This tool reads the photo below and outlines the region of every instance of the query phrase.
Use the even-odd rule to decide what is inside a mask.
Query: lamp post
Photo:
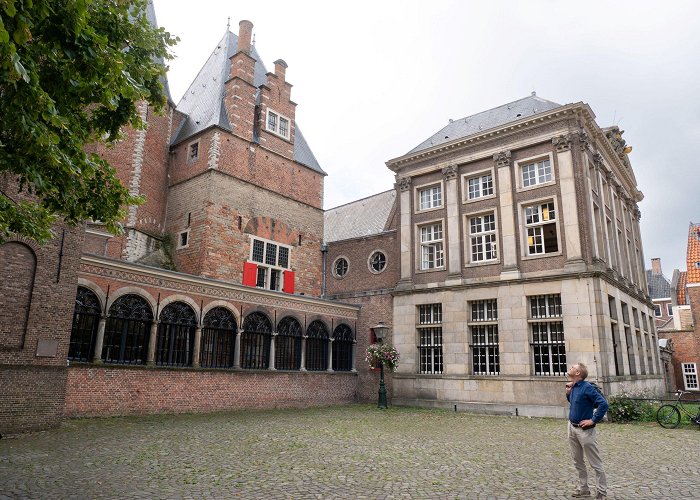
[[[383,409],[388,409],[386,390],[384,376],[384,364],[382,360],[380,363],[380,382],[378,396],[378,408]],[[379,321],[378,325],[373,327],[375,338],[380,345],[382,345],[386,334],[390,328],[383,324],[383,321]]]

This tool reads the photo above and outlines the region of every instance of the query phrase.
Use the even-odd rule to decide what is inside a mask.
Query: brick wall
[[[227,371],[179,369],[175,370],[132,367],[97,367],[86,365],[75,365],[68,369],[65,409],[65,417],[104,416],[161,413],[200,412],[234,409],[259,408],[291,408],[353,403],[357,400],[356,395],[357,375],[349,373],[333,373],[237,372]]]

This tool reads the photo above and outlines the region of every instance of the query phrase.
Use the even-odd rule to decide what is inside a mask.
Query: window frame
[[[469,343],[472,374],[479,376],[496,376],[500,375],[500,341],[498,329],[498,303],[497,298],[486,298],[469,301],[468,306],[469,314],[467,320],[467,325],[469,329]],[[483,364],[476,362],[477,355],[481,355],[485,359],[484,363],[486,366],[486,371],[477,371],[477,365]],[[476,338],[477,331],[483,329],[483,334],[484,342],[476,342]],[[483,310],[483,316],[475,318],[473,314],[477,311],[476,305],[484,306],[478,310]],[[493,306],[492,310],[493,315],[488,317],[489,305]],[[489,340],[495,337],[495,341]]]
[[[446,269],[446,247],[445,226],[444,219],[441,218],[427,221],[415,224],[416,243],[417,247],[416,254],[417,261],[416,264],[417,272],[432,272]],[[423,247],[428,246],[437,245],[441,245],[441,255],[442,265],[425,268],[423,266]],[[422,240],[422,234],[421,230],[425,227],[438,225],[439,224],[441,228],[441,238],[424,243]],[[434,259],[437,264],[438,259],[437,257]]]
[[[187,162],[190,163],[196,162],[200,158],[201,154],[200,147],[200,139],[188,143],[186,151],[187,153]],[[196,149],[194,156],[192,155],[193,149]]]
[[[689,391],[700,391],[700,380],[698,372],[697,363],[691,362],[685,363],[681,363],[681,373],[683,378],[684,390]],[[690,381],[691,376],[695,379],[694,383]]]
[[[445,194],[444,183],[441,179],[433,182],[429,182],[415,186],[414,193],[415,213],[423,213],[443,209],[445,205]],[[425,191],[429,189],[437,188],[438,186],[440,190],[440,203],[437,205],[432,205],[422,209],[421,200],[421,192]]]
[[[348,274],[350,270],[350,260],[344,255],[340,255],[335,258],[332,264],[331,272],[333,276],[337,279],[344,279]],[[338,263],[341,259],[345,261],[347,266],[344,273],[341,275],[337,274],[337,270],[336,267]]]
[[[291,128],[292,120],[288,117],[268,107],[266,110],[265,119],[265,125],[264,130],[273,134],[290,142],[291,132]],[[282,120],[286,120],[287,124],[287,129],[285,134],[281,132],[281,124]],[[274,128],[270,128],[270,115],[272,114],[276,117]]]
[[[416,342],[418,354],[417,359],[417,373],[423,375],[442,375],[444,372],[444,353],[443,318],[442,303],[416,304]],[[423,322],[424,316],[421,308],[427,308],[430,307],[430,316],[429,321]],[[424,343],[424,332],[428,332],[429,338],[428,342]],[[424,352],[425,351],[426,363],[423,362]],[[435,340],[439,334],[439,341]],[[423,370],[424,366],[429,369]]]
[[[464,257],[465,267],[484,265],[489,265],[500,262],[499,245],[499,236],[498,211],[494,208],[489,210],[475,212],[464,214],[463,222],[464,226],[463,229],[466,240],[464,243]],[[494,247],[495,257],[490,259],[474,260],[472,250],[472,237],[481,237],[493,234],[495,238],[493,243]],[[471,219],[478,217],[483,217],[491,214],[493,217],[494,230],[483,231],[479,233],[471,233]]]
[[[190,239],[190,228],[187,229],[182,231],[178,233],[176,250],[177,249],[182,249],[187,248],[189,247]],[[182,245],[182,240],[183,234],[186,238],[186,242]]]
[[[250,247],[248,261],[257,266],[256,288],[274,291],[283,291],[284,287],[285,271],[292,271],[291,263],[292,247],[288,245],[256,236],[250,234]],[[262,262],[254,259],[254,253],[255,241],[263,242]],[[268,263],[268,245],[274,245],[277,247],[275,253],[275,264]],[[280,253],[281,248],[287,248],[287,267],[279,265]],[[261,275],[263,275],[264,286],[259,286]],[[276,287],[272,288],[274,275],[276,278]]]
[[[374,249],[370,254],[368,258],[367,263],[369,271],[373,274],[380,274],[384,272],[387,268],[388,260],[387,253],[381,249]],[[373,266],[372,257],[377,254],[381,254],[384,258],[383,266],[377,271]]]
[[[563,305],[560,292],[526,295],[527,305],[527,317],[531,359],[531,366],[533,375],[539,377],[553,377],[566,375],[567,371],[566,359],[567,353],[564,325]],[[537,363],[536,350],[538,346],[547,346],[548,368],[547,373],[537,371]],[[533,299],[539,299],[544,297],[544,315],[533,314]],[[543,342],[535,340],[535,328],[546,328],[547,339]],[[563,363],[556,363],[562,371],[555,371],[555,356],[561,358],[561,352],[554,353],[553,348],[557,346],[563,350]],[[553,335],[561,333],[561,339],[554,339]],[[558,298],[558,302],[549,303],[551,298]],[[559,331],[552,331],[553,326],[561,327]],[[539,330],[540,336],[543,331]]]
[[[514,161],[514,165],[516,174],[516,192],[526,191],[556,184],[557,180],[554,159],[554,154],[551,152],[541,154],[532,156]],[[549,160],[551,172],[551,179],[543,182],[539,182],[539,175],[536,175],[536,183],[528,186],[524,186],[523,172],[523,168]]]
[[[521,258],[525,260],[550,257],[563,255],[562,244],[562,234],[561,214],[556,196],[551,196],[519,202],[518,206],[521,246]],[[541,222],[527,224],[526,208],[537,206],[541,209],[542,205],[551,202],[554,206],[554,212],[555,216],[554,223],[556,231],[557,245],[557,251],[530,254],[529,249],[528,228],[542,228],[552,223],[550,218],[546,222],[540,221]],[[542,229],[542,244],[544,247],[544,229]]]
[[[468,173],[469,174],[462,174],[461,178],[462,182],[462,204],[472,203],[484,200],[496,198],[497,194],[496,180],[494,170],[493,168],[489,168]],[[491,185],[492,193],[487,195],[481,195],[478,197],[470,198],[469,181],[478,178],[481,180],[485,175],[490,175],[491,179]],[[480,191],[483,192],[483,187]]]

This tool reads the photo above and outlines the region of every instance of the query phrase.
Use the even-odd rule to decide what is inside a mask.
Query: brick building
[[[589,365],[590,377],[614,394],[623,384],[633,390],[664,391],[657,337],[644,272],[637,203],[642,199],[627,155],[628,150],[619,128],[600,129],[590,108],[584,103],[561,105],[532,96],[453,122],[403,156],[386,163],[396,174],[396,189],[328,212],[327,221],[334,217],[334,230],[326,229],[328,245],[328,292],[335,298],[369,302],[362,314],[369,314],[373,300],[385,307],[382,297],[392,305],[392,339],[403,359],[392,379],[393,404],[457,407],[479,411],[534,415],[565,416],[565,397],[561,389],[568,363],[582,361]],[[372,212],[378,220],[364,227],[356,221]],[[375,262],[383,262],[386,271],[376,274]],[[385,251],[386,261],[377,261],[376,253]]]

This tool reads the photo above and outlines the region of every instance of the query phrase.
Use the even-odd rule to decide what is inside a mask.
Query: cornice
[[[153,287],[206,296],[254,305],[262,305],[284,309],[296,310],[355,319],[361,306],[334,302],[323,299],[298,295],[292,295],[234,284],[219,280],[201,277],[155,268],[89,255],[82,255],[80,265],[80,274],[115,279],[137,285]]]
[[[489,129],[477,134],[458,139],[414,153],[410,153],[406,155],[387,161],[386,164],[389,169],[395,172],[402,168],[422,160],[464,147],[473,145],[495,137],[506,136],[549,122],[572,116],[577,109],[586,108],[588,113],[594,118],[594,114],[587,104],[580,102],[563,106],[555,109]]]

